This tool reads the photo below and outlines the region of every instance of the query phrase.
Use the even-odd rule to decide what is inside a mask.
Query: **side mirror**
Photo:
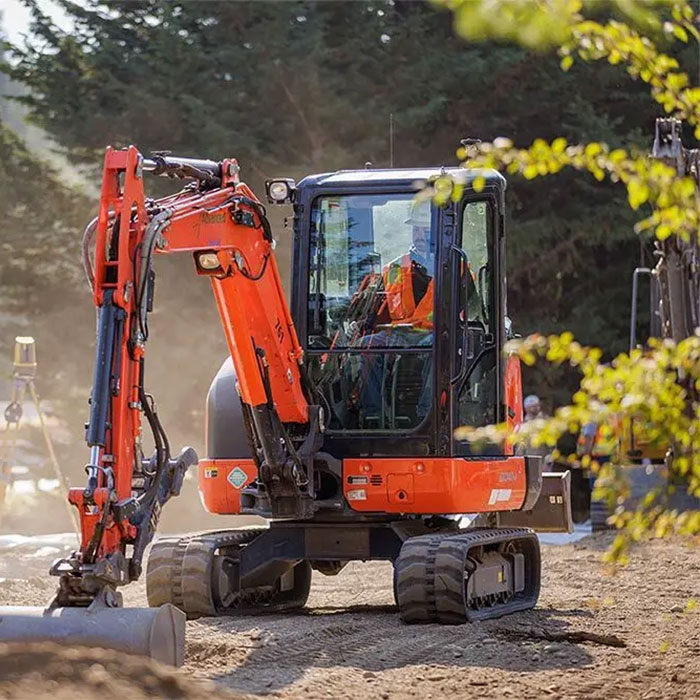
[[[510,340],[521,337],[521,335],[514,332],[512,325],[512,321],[509,316],[505,316],[505,321],[504,321],[506,340]]]

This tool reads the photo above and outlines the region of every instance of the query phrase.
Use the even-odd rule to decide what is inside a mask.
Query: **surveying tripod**
[[[63,495],[67,497],[69,486],[57,459],[35,384],[37,366],[35,341],[33,337],[19,335],[15,340],[13,366],[11,399],[4,412],[5,427],[0,440],[0,520],[7,493],[13,482],[12,468],[15,460],[20,423],[24,411],[23,407],[28,395],[33,402],[43,436],[50,463]],[[74,530],[79,533],[79,524],[74,510],[64,498]]]

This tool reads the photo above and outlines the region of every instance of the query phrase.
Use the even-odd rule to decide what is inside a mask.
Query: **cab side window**
[[[497,422],[497,410],[498,355],[494,340],[494,319],[492,284],[492,263],[490,255],[492,251],[492,208],[488,201],[471,201],[464,204],[462,215],[460,246],[466,257],[466,271],[464,262],[459,266],[460,285],[466,285],[466,326],[463,331],[469,334],[469,347],[472,360],[463,382],[457,388],[456,420],[458,425],[478,427]],[[472,447],[467,443],[457,443],[457,454],[471,454]],[[455,334],[457,343],[462,343],[463,339],[460,334]],[[461,362],[462,347],[458,347],[457,352]]]
[[[467,256],[469,277],[467,281],[468,293],[468,321],[472,323],[482,323],[485,332],[490,332],[491,324],[491,267],[489,257],[489,230],[490,208],[488,203],[483,201],[465,203],[463,212],[461,236],[461,246]]]

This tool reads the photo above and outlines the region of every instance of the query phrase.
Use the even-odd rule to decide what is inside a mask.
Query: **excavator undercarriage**
[[[303,607],[309,594],[312,568],[333,576],[350,559],[390,559],[394,564],[394,596],[403,622],[457,624],[495,617],[533,607],[538,598],[540,585],[540,555],[537,535],[528,528],[478,528],[463,530],[446,524],[436,531],[419,535],[389,524],[355,525],[285,523],[272,525],[269,529],[249,528],[158,540],[152,548],[146,574],[148,602],[153,608],[168,603],[184,611],[188,618],[287,611]]]

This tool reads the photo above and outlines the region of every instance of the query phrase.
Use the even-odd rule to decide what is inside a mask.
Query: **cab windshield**
[[[432,214],[429,202],[417,202],[412,193],[389,195],[360,195],[321,197],[315,201],[312,212],[310,258],[308,342],[310,348],[403,347],[423,345],[432,330],[435,249],[432,233]]]
[[[424,423],[431,409],[433,398],[432,366],[435,257],[433,209],[428,201],[418,202],[413,193],[327,196],[316,199],[311,212],[307,331],[307,350],[311,377],[325,405],[329,431],[409,431]]]

